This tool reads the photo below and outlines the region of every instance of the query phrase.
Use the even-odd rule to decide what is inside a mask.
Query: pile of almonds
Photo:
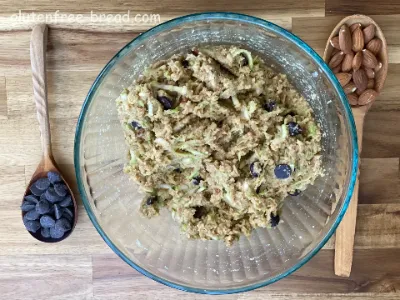
[[[371,24],[363,28],[360,23],[355,23],[349,27],[345,24],[340,28],[339,35],[332,38],[330,42],[334,49],[333,49],[329,63],[329,67],[332,69],[343,88],[351,105],[365,105],[375,100],[383,85],[384,78],[381,76],[384,72],[379,72],[382,67],[382,63],[378,61],[377,56],[382,47],[382,41],[377,37],[375,37],[376,26]]]

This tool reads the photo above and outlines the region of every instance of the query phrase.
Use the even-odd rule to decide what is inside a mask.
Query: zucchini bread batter
[[[291,85],[285,75],[276,73],[264,63],[262,59],[245,50],[232,46],[212,46],[193,50],[189,54],[177,55],[153,64],[129,87],[123,91],[116,101],[119,115],[129,149],[129,161],[124,171],[132,177],[146,194],[140,206],[141,213],[148,218],[157,216],[161,208],[166,207],[187,237],[195,239],[222,239],[229,246],[243,234],[247,236],[257,227],[273,227],[278,225],[280,211],[283,201],[288,195],[297,196],[319,176],[323,174],[321,166],[321,132],[308,103]]]

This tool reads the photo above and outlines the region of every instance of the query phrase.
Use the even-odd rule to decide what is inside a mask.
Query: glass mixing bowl
[[[77,180],[84,205],[93,224],[107,244],[126,262],[141,273],[163,284],[186,291],[215,294],[242,292],[270,284],[288,275],[300,267],[316,254],[332,235],[346,211],[354,186],[358,162],[358,151],[355,124],[345,95],[334,75],[323,61],[308,45],[292,34],[274,24],[254,17],[230,13],[205,13],[182,17],[162,24],[140,35],[116,54],[101,72],[92,86],[84,103],[77,126],[74,157]],[[140,216],[138,212],[142,195],[135,184],[123,172],[123,167],[127,160],[127,151],[121,126],[118,120],[115,99],[145,68],[153,62],[179,52],[183,52],[201,44],[233,44],[250,49],[262,57],[278,71],[287,74],[290,81],[305,97],[310,104],[323,131],[322,146],[323,165],[326,175],[320,178],[299,196],[286,198],[280,224],[272,229],[255,229],[250,238],[243,237],[231,247],[226,247],[222,241],[209,241],[189,240],[180,234],[178,226],[166,210],[162,211],[161,216],[149,220]]]

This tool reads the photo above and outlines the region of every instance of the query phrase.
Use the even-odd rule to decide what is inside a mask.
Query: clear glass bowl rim
[[[94,226],[108,246],[124,261],[140,273],[164,285],[184,291],[205,294],[228,294],[245,292],[265,286],[275,282],[289,275],[301,267],[311,259],[326,243],[335,231],[343,217],[348,207],[354,188],[358,167],[358,146],[356,128],[352,112],[343,89],[333,73],[324,61],[314,50],[298,37],[277,25],[257,17],[247,15],[238,13],[220,12],[207,12],[187,15],[173,19],[158,25],[139,35],[122,48],[107,64],[98,75],[90,89],[84,102],[78,119],[75,137],[74,148],[74,162],[75,170],[79,191],[81,195],[84,206],[90,219]],[[203,21],[205,20],[217,20],[238,21],[262,27],[277,33],[283,36],[297,45],[303,50],[307,52],[327,76],[333,85],[334,89],[338,92],[340,99],[345,109],[345,118],[348,122],[350,126],[350,133],[353,144],[353,150],[350,182],[344,202],[332,226],[316,247],[305,256],[294,266],[272,278],[250,285],[239,288],[229,289],[200,289],[174,283],[165,279],[158,277],[137,265],[116,247],[99,225],[89,203],[80,170],[81,165],[79,152],[81,143],[81,137],[84,121],[90,104],[97,89],[103,80],[118,60],[129,52],[131,48],[139,44],[147,38],[160,32],[171,29],[179,25],[196,21]]]

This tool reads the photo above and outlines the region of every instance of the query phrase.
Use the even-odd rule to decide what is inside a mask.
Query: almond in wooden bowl
[[[335,68],[335,74],[340,76],[339,81],[343,83],[344,75],[338,75],[345,72],[352,74],[352,83],[353,81],[357,89],[351,93],[361,96],[367,90],[374,89],[377,93],[371,96],[372,92],[367,93],[369,97],[364,95],[362,101],[357,101],[357,106],[362,105],[371,105],[376,98],[383,87],[386,79],[388,68],[388,57],[386,40],[381,29],[372,18],[362,15],[354,15],[345,18],[337,24],[329,37],[324,53],[324,59],[332,69]],[[337,42],[342,52],[336,53],[333,57],[332,53],[337,51]],[[350,105],[356,105],[353,98]],[[349,44],[351,40],[351,51],[349,51]],[[337,65],[341,65],[341,69],[337,70]],[[351,68],[349,62],[352,56]],[[348,86],[347,93],[351,90]],[[364,101],[365,97],[370,100]]]

